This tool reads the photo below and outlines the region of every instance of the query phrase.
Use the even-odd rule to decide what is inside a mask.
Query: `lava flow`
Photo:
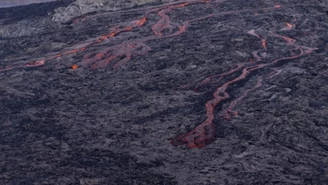
[[[274,33],[271,33],[271,35],[276,37],[281,38],[287,42],[286,44],[294,47],[294,49],[299,51],[299,53],[286,57],[279,58],[268,63],[259,63],[261,62],[247,64],[243,64],[232,70],[226,73],[219,75],[213,76],[215,77],[219,77],[218,81],[222,79],[222,78],[240,71],[242,74],[218,87],[213,94],[213,99],[208,101],[205,105],[206,109],[206,113],[207,119],[191,131],[187,133],[179,135],[171,139],[171,143],[174,145],[186,144],[190,148],[202,148],[208,143],[214,140],[215,136],[214,135],[215,131],[213,123],[214,117],[214,110],[217,105],[226,99],[230,98],[228,91],[228,87],[239,82],[247,77],[251,72],[267,67],[273,66],[277,63],[293,59],[296,59],[308,54],[317,49],[315,48],[311,48],[298,45],[293,43],[293,39]],[[235,114],[237,113],[232,111],[232,108],[243,98],[251,91],[258,88],[262,85],[262,77],[259,77],[256,85],[252,88],[245,91],[242,96],[232,101],[230,105],[227,109],[223,111],[223,117],[230,120],[230,114],[231,112]],[[263,38],[260,37],[252,30],[248,32],[248,33],[257,37],[263,42]],[[200,85],[203,85],[209,82],[213,77],[207,77]],[[266,78],[271,78],[276,75],[270,75]],[[263,61],[260,57],[257,61]],[[268,48],[264,47],[265,51]]]
[[[123,13],[133,11],[147,10],[145,14],[141,19],[133,21],[128,25],[120,29],[117,28],[105,35],[103,35],[98,38],[82,43],[78,44],[70,50],[47,56],[41,60],[45,63],[51,60],[70,55],[87,52],[86,49],[98,46],[104,42],[106,42],[124,32],[131,32],[133,29],[144,26],[147,21],[147,16],[151,13],[155,12],[162,18],[150,27],[154,34],[140,39],[136,39],[129,41],[125,41],[119,44],[108,47],[102,51],[98,52],[89,52],[85,54],[83,62],[85,67],[91,65],[92,68],[97,68],[104,67],[115,61],[114,68],[120,67],[132,58],[132,56],[143,55],[152,49],[144,43],[148,41],[167,38],[180,35],[185,32],[190,23],[217,16],[263,10],[271,10],[278,7],[269,8],[249,9],[233,11],[211,14],[204,16],[184,21],[182,24],[175,23],[171,21],[169,16],[167,15],[170,11],[183,8],[189,5],[200,3],[211,3],[211,1],[197,0],[194,1],[179,1],[165,4],[157,7],[136,9],[116,12],[117,13]],[[28,64],[20,64],[13,66],[8,66],[4,68],[0,68],[0,72],[7,71],[13,69],[31,67],[31,63],[36,63],[33,61]],[[218,1],[214,1],[215,5],[223,2],[226,0],[220,0]],[[84,16],[81,20],[87,20],[89,16]],[[77,18],[72,24],[76,24],[79,22]],[[41,66],[39,63],[33,66],[36,67]],[[83,45],[83,47],[79,46]]]
[[[115,69],[121,67],[131,60],[134,56],[145,55],[153,49],[147,45],[147,42],[165,38],[176,37],[187,32],[191,25],[203,20],[221,16],[234,15],[251,14],[256,17],[262,12],[280,10],[284,7],[280,5],[275,5],[270,7],[238,10],[233,10],[217,13],[212,13],[180,21],[173,22],[168,14],[173,11],[178,11],[192,5],[201,4],[207,4],[215,6],[226,1],[194,0],[196,1],[179,1],[165,4],[160,6],[115,12],[122,13],[134,11],[145,11],[145,14],[140,18],[130,22],[126,25],[117,27],[110,32],[72,47],[72,49],[52,55],[47,56],[42,59],[35,62],[29,62],[23,65],[10,66],[0,69],[0,72],[21,68],[39,67],[52,60],[67,56],[81,53],[83,57],[81,63],[84,67],[99,68],[111,66]],[[261,49],[252,51],[251,54],[254,58],[249,62],[241,62],[234,68],[224,73],[210,76],[201,81],[195,88],[197,89],[212,83],[219,84],[213,94],[213,98],[205,103],[206,114],[206,120],[189,132],[181,134],[171,139],[172,145],[186,145],[190,148],[201,148],[215,139],[215,126],[213,122],[215,119],[215,110],[217,106],[225,101],[232,99],[228,89],[233,85],[248,78],[249,74],[262,69],[270,69],[279,63],[299,58],[309,54],[316,49],[296,44],[296,40],[279,34],[272,31],[259,34],[254,29],[244,33],[250,37],[254,36],[260,40],[259,44]],[[252,91],[260,87],[265,79],[271,78],[279,73],[257,76],[257,82],[253,87],[246,90],[242,93],[240,97],[231,100],[230,105],[222,111],[223,118],[230,119],[232,115],[237,115],[238,112],[231,110],[244,98]],[[269,37],[272,40],[281,40],[279,44],[290,48],[289,56],[277,57],[270,61],[263,56],[271,51],[271,46],[276,43],[268,42]],[[114,43],[114,39],[120,39],[119,36],[124,33],[132,32],[141,27],[148,27],[151,31],[148,35],[141,38],[136,38],[107,46],[107,44]],[[159,19],[153,24],[149,21],[151,13],[156,13]],[[285,31],[292,30],[295,26],[289,23],[285,23],[287,28]],[[84,16],[82,20],[87,20],[94,15]],[[72,66],[72,69],[78,69],[79,63]],[[74,24],[78,24],[81,22],[75,19]],[[100,47],[103,49],[95,49]],[[258,54],[262,52],[262,56]]]

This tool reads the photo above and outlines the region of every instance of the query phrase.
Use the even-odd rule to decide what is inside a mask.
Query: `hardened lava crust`
[[[328,3],[324,0],[262,0],[224,0],[152,1],[77,0],[79,1],[61,1],[0,9],[0,184],[26,185],[67,184],[96,185],[172,185],[238,185],[273,184],[277,185],[324,184],[328,183],[328,30]]]

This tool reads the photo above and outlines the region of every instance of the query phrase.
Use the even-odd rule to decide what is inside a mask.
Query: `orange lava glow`
[[[76,70],[78,67],[78,65],[74,64],[74,66],[73,64],[71,68],[74,70]]]
[[[215,128],[213,124],[214,116],[214,111],[215,107],[223,101],[229,98],[228,87],[246,78],[253,71],[272,66],[276,64],[287,60],[296,59],[313,52],[317,48],[310,48],[295,44],[295,43],[290,41],[293,39],[283,36],[274,33],[273,35],[274,37],[283,38],[287,44],[293,46],[296,50],[300,50],[298,54],[290,53],[293,55],[287,57],[279,58],[268,63],[254,63],[251,65],[241,64],[236,68],[233,69],[228,72],[222,74],[209,77],[203,80],[198,87],[209,83],[213,79],[219,77],[216,83],[220,81],[224,78],[236,73],[237,72],[242,74],[218,87],[213,94],[213,99],[209,100],[205,105],[207,119],[202,123],[192,130],[186,133],[178,135],[170,140],[171,144],[175,145],[187,145],[188,148],[203,148],[207,144],[213,141],[215,137]],[[254,90],[258,88],[262,85],[262,78],[261,75],[258,79],[257,84],[253,88],[245,90],[241,96],[233,100],[228,107],[228,108],[222,111],[222,117],[229,120],[231,119],[231,115],[236,116],[239,112],[231,110],[237,105],[238,101],[239,102],[248,95],[249,92]],[[248,34],[258,37],[263,44],[263,40],[254,30],[250,30]],[[273,77],[277,75],[282,71],[276,70],[267,76],[268,79]],[[261,57],[257,55],[257,52],[253,52],[253,55],[257,57],[257,61],[262,61]]]
[[[266,49],[267,49],[267,47],[266,40],[264,39],[261,40],[263,48]]]
[[[143,17],[142,19],[136,22],[136,26],[141,26],[145,24],[147,20],[146,17]]]
[[[231,118],[231,113],[233,116],[237,116],[239,112],[231,110],[237,105],[238,101],[239,102],[248,95],[249,92],[254,90],[258,88],[262,85],[262,77],[258,77],[257,82],[257,83],[253,88],[245,90],[242,95],[231,102],[228,108],[224,110],[222,114],[225,119],[230,120]]]
[[[290,30],[294,27],[294,25],[290,23],[286,22],[285,25],[286,28]]]
[[[153,49],[146,44],[149,41],[154,41],[178,36],[187,32],[190,25],[195,24],[199,21],[212,18],[216,16],[235,15],[235,14],[248,13],[252,15],[257,15],[261,12],[270,10],[275,12],[275,8],[281,8],[281,5],[270,6],[269,8],[260,8],[237,10],[233,10],[217,13],[213,13],[187,20],[175,21],[170,16],[171,11],[178,10],[197,3],[209,3],[212,1],[206,0],[196,0],[187,2],[181,1],[168,3],[151,9],[137,19],[117,27],[109,32],[91,39],[82,47],[78,45],[64,51],[45,57],[41,60],[30,62],[26,62],[22,65],[10,66],[0,69],[0,72],[12,70],[12,69],[36,67],[44,65],[47,61],[70,55],[79,54],[83,56],[81,60],[81,66],[94,69],[110,66],[114,69],[120,68],[137,56],[142,56],[147,54]],[[226,100],[230,100],[230,105],[221,111],[221,117],[231,120],[231,116],[235,116],[239,113],[233,110],[250,92],[261,87],[263,80],[274,77],[280,73],[278,69],[268,75],[256,76],[256,84],[240,93],[240,97],[234,98],[229,93],[229,88],[243,80],[255,71],[265,68],[271,69],[273,65],[286,61],[299,58],[308,54],[317,49],[303,46],[296,44],[296,40],[273,32],[261,32],[253,29],[244,33],[248,37],[255,37],[259,40],[255,44],[258,50],[252,51],[253,58],[240,63],[235,67],[225,72],[207,77],[200,81],[195,87],[195,91],[207,85],[215,85],[216,88],[213,93],[212,98],[205,102],[206,117],[202,122],[189,132],[180,134],[170,139],[171,144],[176,145],[185,145],[189,148],[202,148],[215,139],[215,126],[212,122],[216,119],[216,108]],[[292,50],[283,57],[270,60],[262,56],[273,48],[274,42],[272,43],[270,38],[274,38],[279,41],[281,45],[288,45]],[[148,26],[149,31],[148,35],[141,38],[126,40],[119,43],[108,46],[106,44],[124,35],[123,33],[129,32],[143,26]],[[152,19],[150,13],[155,13],[158,19],[155,23],[147,22],[147,18]],[[295,26],[287,22],[285,25],[289,30]],[[75,63],[70,69],[76,70],[79,66]],[[192,85],[185,85],[181,87],[189,87]],[[73,23],[79,23],[76,19]],[[95,46],[100,46],[97,50]],[[270,45],[268,49],[268,41]]]
[[[122,60],[117,62],[121,64],[125,63],[132,58],[133,54],[134,55],[146,54],[150,49],[145,43],[145,42],[156,39],[177,36],[185,32],[190,25],[190,23],[210,18],[216,16],[246,12],[252,11],[265,10],[270,10],[270,8],[252,9],[239,10],[207,15],[205,16],[185,21],[181,24],[176,23],[172,22],[167,14],[174,9],[183,8],[189,5],[199,3],[210,3],[210,0],[197,0],[189,2],[176,2],[168,3],[165,5],[151,9],[140,19],[135,21],[132,21],[130,25],[124,28],[120,29],[117,28],[105,35],[101,36],[86,46],[81,48],[76,48],[68,51],[64,51],[60,53],[49,56],[44,58],[45,61],[60,58],[68,55],[77,54],[85,51],[89,48],[105,41],[118,35],[123,32],[132,31],[134,28],[144,26],[147,21],[148,14],[152,12],[156,12],[161,18],[157,23],[153,24],[152,29],[155,36],[151,36],[141,39],[134,41],[119,44],[108,49],[104,51],[99,56],[96,52],[96,58],[90,58],[90,55],[86,54],[83,58],[88,59],[83,62],[87,64],[100,62],[97,64],[92,64],[92,68],[103,67],[107,64],[111,63],[112,60],[115,60],[119,57],[126,56]],[[0,71],[7,71],[11,69],[15,69],[19,67],[7,67],[4,69],[0,69]],[[266,50],[266,42],[264,38],[262,41],[262,45]],[[138,45],[144,48],[139,51],[135,51],[141,47],[133,47],[133,45]],[[163,31],[169,29],[169,33],[163,36]],[[79,23],[79,19],[77,19],[72,22],[74,23]],[[81,19],[83,21],[87,20],[86,16]],[[174,32],[174,28],[178,28],[178,31]],[[115,66],[120,66],[117,64],[113,64],[113,68]],[[23,65],[18,68],[24,67]],[[106,53],[106,57],[104,53],[104,52]],[[111,52],[107,52],[110,50]]]

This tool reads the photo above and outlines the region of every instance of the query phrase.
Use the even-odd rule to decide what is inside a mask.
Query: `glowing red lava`
[[[193,4],[202,3],[210,3],[213,1],[207,0],[195,0],[193,1],[179,1],[165,4],[160,6],[149,8],[143,17],[129,23],[130,24],[122,28],[117,28],[106,34],[94,39],[83,47],[77,46],[73,49],[56,54],[34,62],[29,62],[23,65],[15,66],[10,66],[0,69],[0,72],[6,71],[18,68],[23,68],[36,67],[44,65],[49,61],[61,57],[79,53],[83,53],[83,63],[85,67],[91,66],[91,68],[101,68],[110,65],[114,68],[121,67],[129,61],[135,56],[146,54],[152,50],[146,43],[149,41],[177,36],[185,33],[190,25],[198,21],[224,15],[245,13],[259,14],[253,12],[265,11],[274,11],[283,7],[279,4],[272,7],[264,8],[259,8],[229,11],[218,13],[209,14],[204,16],[188,20],[184,20],[182,23],[174,22],[170,19],[168,13],[174,10],[181,9]],[[223,101],[229,99],[230,95],[227,90],[231,85],[235,84],[246,78],[251,72],[264,68],[269,67],[284,61],[299,58],[312,52],[315,48],[310,48],[295,44],[296,40],[273,32],[265,36],[261,36],[254,31],[256,30],[251,30],[247,33],[260,39],[260,43],[265,51],[269,50],[268,46],[267,37],[274,37],[284,40],[285,44],[294,47],[292,48],[300,53],[272,60],[274,61],[264,63],[262,57],[258,55],[258,51],[253,51],[254,60],[251,62],[241,64],[227,72],[205,78],[201,83],[197,85],[196,89],[207,84],[211,81],[215,83],[221,82],[224,78],[239,74],[238,76],[228,81],[217,87],[213,94],[213,98],[205,103],[206,115],[206,120],[187,133],[181,134],[171,139],[172,145],[186,145],[190,148],[201,148],[215,139],[215,127],[213,124],[215,108]],[[122,33],[132,31],[137,27],[147,26],[148,14],[155,12],[160,18],[155,24],[151,25],[152,34],[143,38],[129,40],[106,48],[100,51],[87,52],[88,48],[98,45],[104,42],[108,42]],[[247,96],[249,92],[261,86],[262,80],[266,77],[258,76],[256,86],[243,92],[241,96],[231,101],[227,109],[222,111],[223,118],[231,119],[231,115],[235,115],[238,113],[232,110],[241,100]],[[289,30],[294,27],[290,24],[285,24]],[[71,69],[77,69],[79,65],[73,65]],[[276,73],[266,78],[273,77]],[[74,23],[79,23],[77,19]],[[219,1],[220,4],[225,1]],[[213,2],[218,4],[218,1]]]

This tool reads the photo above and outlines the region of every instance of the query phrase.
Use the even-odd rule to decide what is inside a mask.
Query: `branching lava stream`
[[[193,1],[178,1],[165,4],[158,6],[113,12],[111,14],[121,14],[133,11],[144,12],[144,16],[125,25],[116,28],[107,34],[98,37],[75,45],[71,49],[54,54],[50,54],[34,61],[24,62],[2,68],[0,72],[5,72],[16,69],[21,69],[35,67],[40,67],[61,57],[69,57],[73,55],[83,55],[83,60],[71,67],[76,70],[78,66],[90,67],[93,69],[106,67],[110,66],[115,69],[123,66],[129,62],[133,57],[145,55],[153,50],[146,42],[176,37],[182,34],[188,34],[188,28],[197,22],[221,16],[234,15],[242,16],[245,14],[255,16],[263,12],[282,10],[284,5],[274,5],[270,7],[238,10],[231,10],[218,13],[211,13],[181,21],[174,22],[171,18],[169,14],[174,11],[178,11],[189,6],[195,6],[199,4],[206,4],[210,6],[217,6],[225,2],[224,0],[213,1],[195,0]],[[245,80],[248,76],[256,71],[262,70],[269,70],[276,65],[300,58],[313,52],[316,48],[307,47],[297,44],[295,39],[279,34],[278,30],[265,32],[260,35],[255,29],[245,31],[248,36],[257,38],[261,49],[255,50],[251,52],[253,59],[249,62],[240,62],[237,66],[233,67],[228,71],[221,74],[211,75],[201,81],[195,88],[199,88],[207,85],[214,80],[217,85],[216,89],[213,94],[213,98],[207,101],[205,105],[206,113],[206,120],[187,133],[181,134],[171,139],[171,144],[176,145],[185,145],[189,148],[201,148],[215,139],[215,126],[212,124],[216,114],[216,107],[224,101],[232,98],[229,92],[229,88],[233,85]],[[230,104],[226,109],[222,110],[222,117],[230,120],[232,115],[237,115],[237,112],[232,110],[236,105],[252,91],[260,87],[265,79],[273,78],[277,73],[274,75],[266,74],[257,76],[257,81],[255,86],[244,91],[241,96],[231,100]],[[128,40],[109,46],[105,46],[105,43],[111,43],[112,40],[124,33],[132,32],[141,27],[148,27],[153,32],[144,37]],[[270,61],[258,53],[264,52],[268,53],[272,50],[270,44],[273,45],[270,41],[279,39],[279,44],[287,47],[290,51],[288,56],[278,56],[273,60]],[[156,13],[159,20],[152,24],[150,13]],[[285,23],[287,27],[287,31],[292,30],[295,26],[289,23]],[[97,14],[83,17],[84,21],[97,15]],[[82,22],[77,19],[71,24],[78,24]],[[101,46],[102,50],[94,50],[94,48]]]

